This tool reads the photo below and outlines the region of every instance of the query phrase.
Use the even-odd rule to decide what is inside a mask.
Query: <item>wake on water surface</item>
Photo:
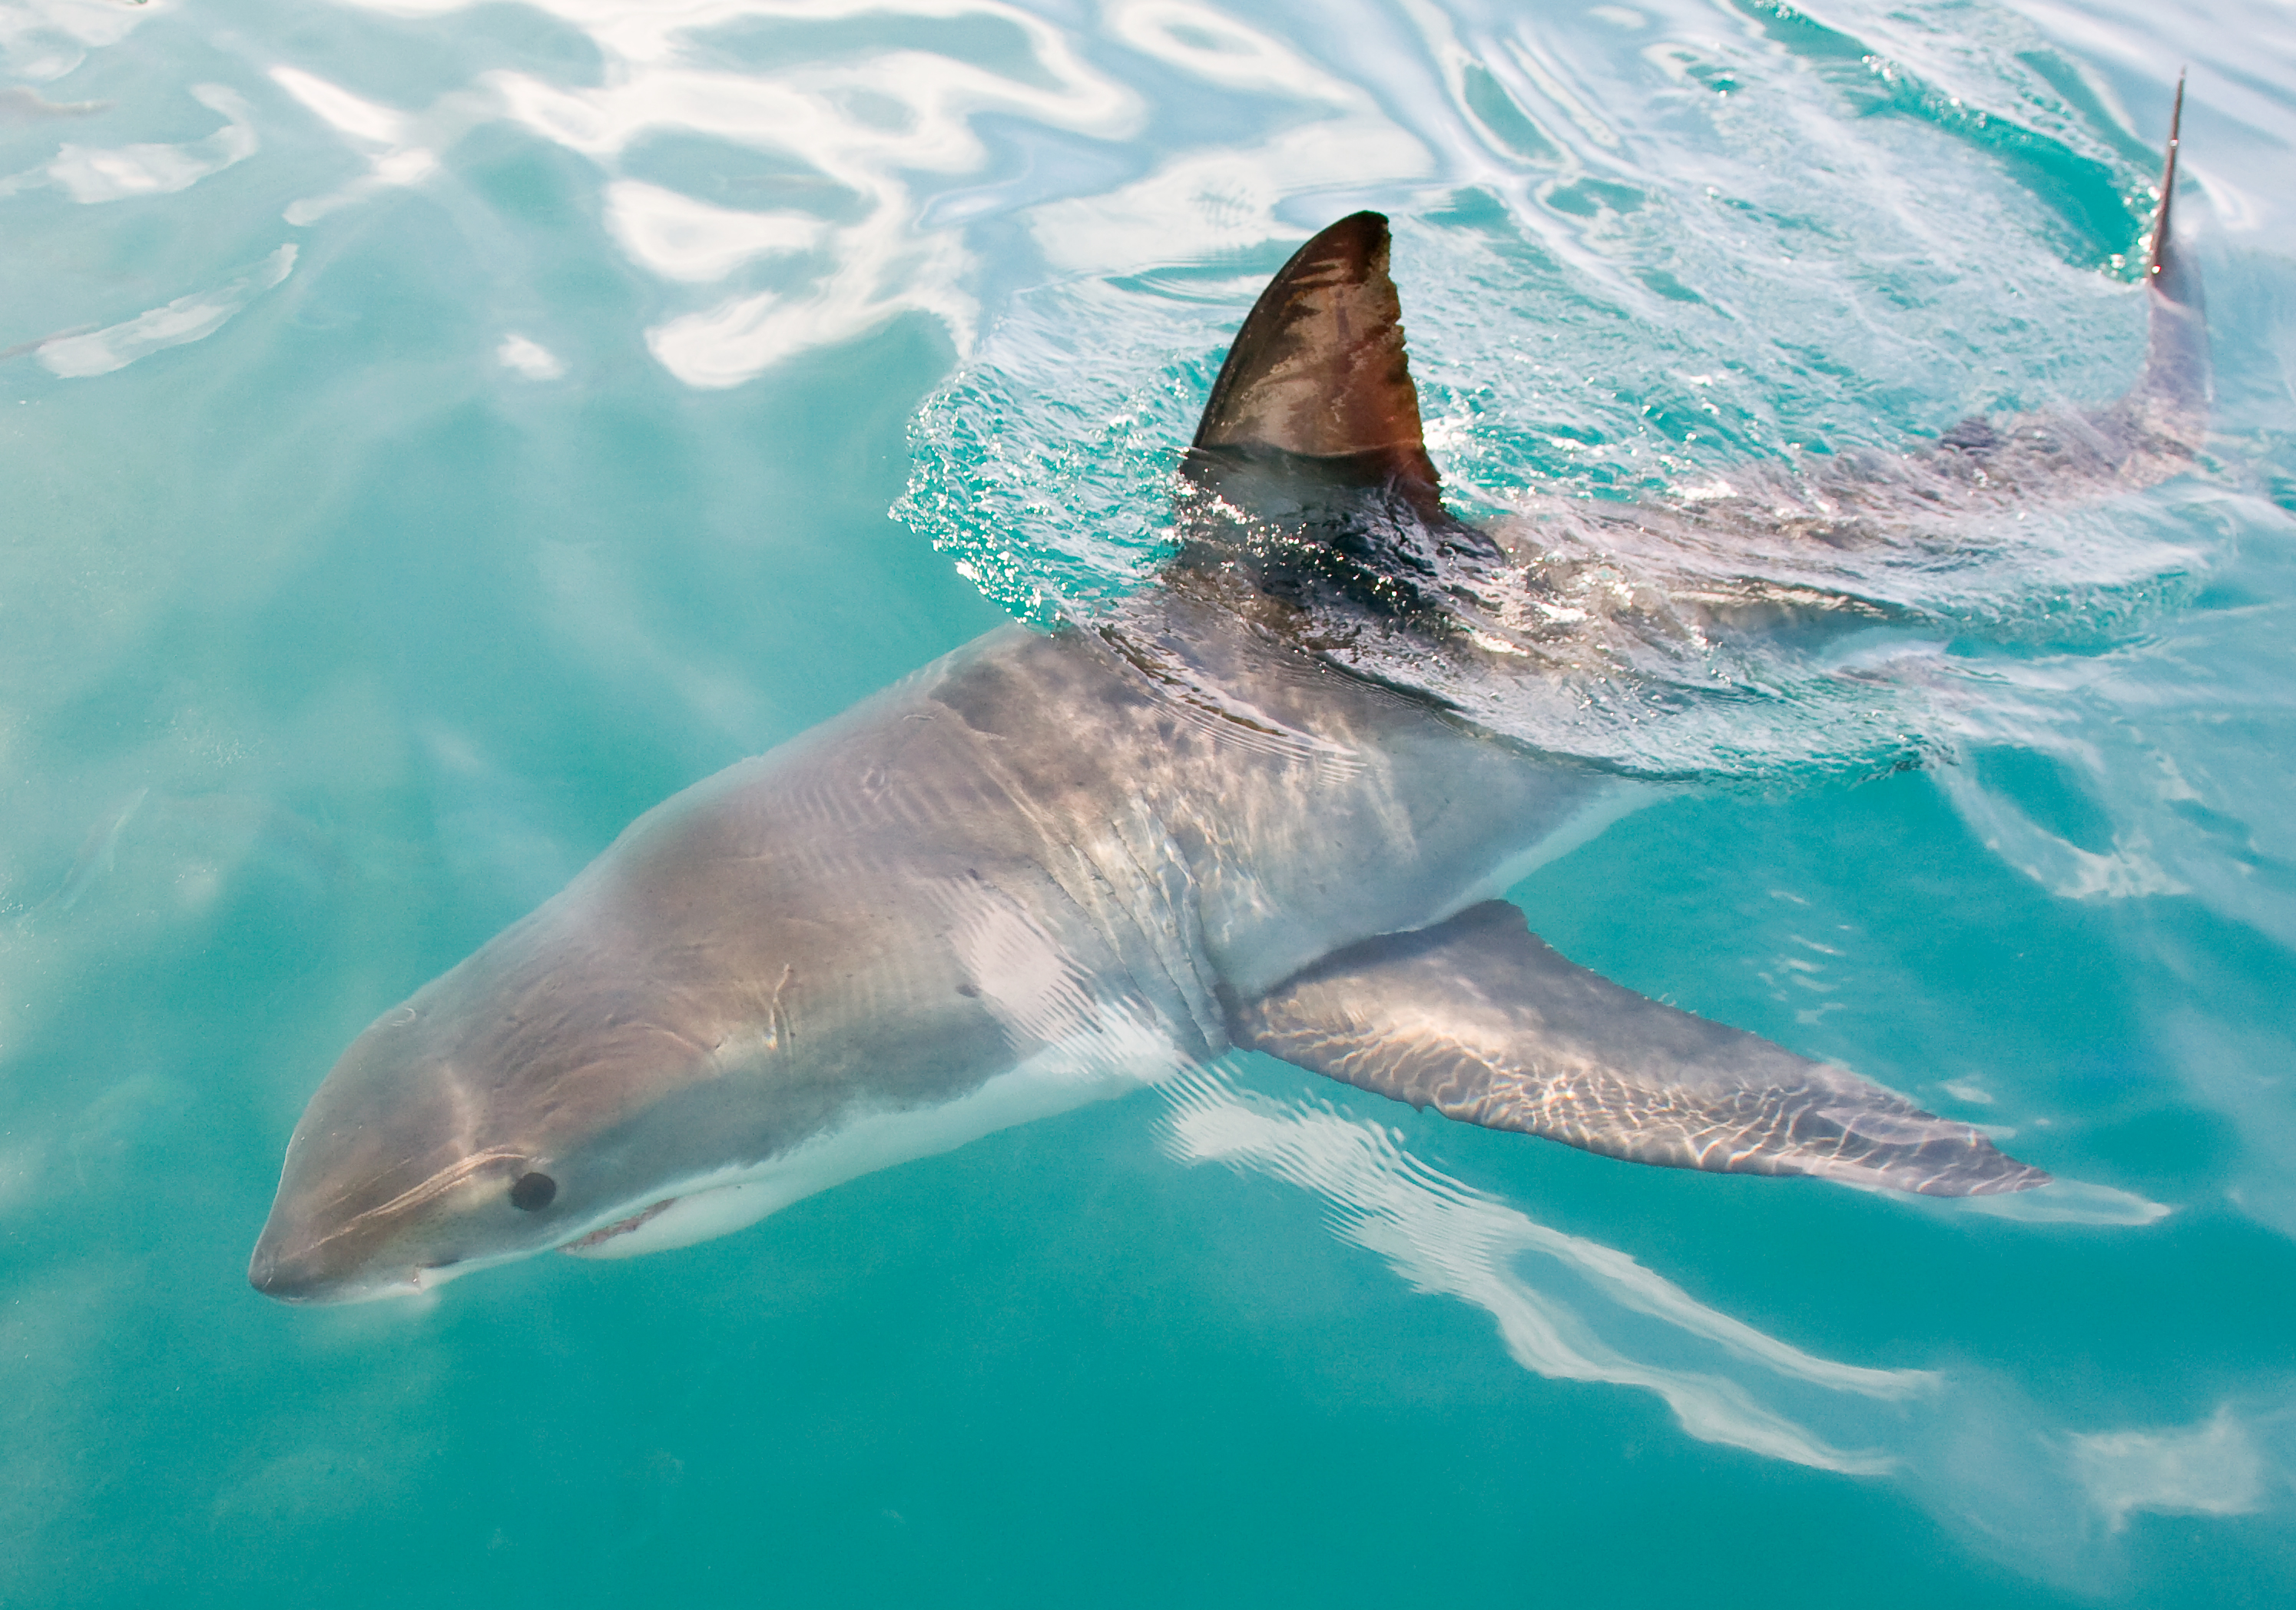
[[[1414,554],[1447,618],[1436,633],[1354,624],[1324,635],[1326,659],[1455,708],[1475,723],[1554,758],[1659,779],[1761,782],[1888,771],[1950,753],[1956,704],[1972,695],[1940,663],[1969,646],[2099,653],[2196,595],[2209,563],[2154,485],[2193,467],[2202,415],[2188,405],[2168,437],[2121,441],[2115,423],[2145,388],[2144,259],[2152,190],[2136,187],[2128,251],[2086,267],[2087,304],[2032,317],[2092,357],[2070,393],[1940,388],[1933,356],[1941,321],[1980,317],[1958,296],[2018,300],[2017,279],[2064,267],[1999,259],[1975,275],[1942,267],[1863,375],[1822,356],[1810,326],[1873,311],[1876,287],[1844,284],[1863,241],[1904,229],[1875,197],[1835,196],[1815,265],[1780,275],[1775,261],[1808,223],[1743,201],[1693,213],[1700,290],[1648,268],[1626,283],[1556,261],[1488,196],[1461,193],[1398,225],[1394,261],[1431,452],[1449,504],[1488,533]],[[1189,426],[1211,388],[1218,354],[1266,271],[1261,255],[1058,283],[1018,298],[971,364],[920,413],[902,516],[927,533],[987,595],[1026,620],[1095,621],[1152,579],[1208,517],[1205,495],[1179,472]]]

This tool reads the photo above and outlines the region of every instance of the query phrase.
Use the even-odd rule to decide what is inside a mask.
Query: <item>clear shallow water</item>
[[[2292,610],[2292,34],[2267,8],[1667,9],[627,5],[113,5],[0,10],[0,1603],[398,1602],[1416,1600],[2268,1604],[2296,1589],[2296,1318]],[[2126,384],[2142,341],[2128,273],[2175,64],[2193,64],[2185,209],[2209,283],[2221,396],[2210,472],[1977,544],[1983,563],[1916,583],[1931,625],[1884,645],[1892,716],[1934,763],[1856,783],[1820,679],[1775,661],[1791,764],[1734,767],[1620,824],[1514,892],[1565,953],[1642,990],[1857,1065],[2080,1184],[1996,1212],[1623,1165],[1419,1116],[1257,1060],[846,1185],[721,1243],[619,1265],[540,1259],[453,1286],[432,1304],[299,1313],[256,1298],[242,1273],[296,1113],[351,1034],[544,896],[660,796],[799,731],[1000,620],[1136,581],[1159,542],[1172,456],[1255,286],[1308,228],[1360,204],[1390,211],[1414,357],[1454,502],[1496,516],[1534,494],[1678,494],[1759,464],[1931,435],[1972,410],[2102,401]]]

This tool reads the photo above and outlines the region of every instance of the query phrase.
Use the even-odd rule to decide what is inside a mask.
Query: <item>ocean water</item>
[[[1870,4],[839,0],[0,0],[0,1605],[1287,1604],[2265,1606],[2296,1594],[2296,21],[2271,4]],[[1456,508],[1500,521],[1538,498],[1668,498],[1931,437],[1969,414],[2108,400],[2142,358],[2138,252],[2177,72],[2190,65],[2180,226],[2206,275],[2218,367],[2215,435],[2198,471],[2144,492],[1975,529],[1955,563],[1857,577],[1906,605],[1856,684],[1759,645],[1726,666],[1729,704],[1643,682],[1528,735],[1674,786],[1512,893],[1564,953],[1634,988],[1851,1066],[1998,1136],[2065,1183],[2036,1195],[1949,1203],[1636,1167],[1445,1121],[1251,1057],[843,1185],[721,1241],[625,1263],[531,1259],[412,1302],[295,1310],[250,1292],[243,1271],[301,1105],[361,1027],[558,888],[640,810],[1014,616],[1045,621],[1149,582],[1171,530],[1171,471],[1236,321],[1298,240],[1353,208],[1385,209],[1433,449]]]

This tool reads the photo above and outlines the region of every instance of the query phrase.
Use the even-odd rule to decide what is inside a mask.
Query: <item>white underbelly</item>
[[[559,1250],[587,1258],[625,1258],[699,1243],[745,1228],[795,1201],[864,1174],[955,1148],[985,1135],[1139,1088],[1178,1072],[1187,1061],[1166,1035],[1144,1024],[1121,1018],[1117,1024],[1048,1047],[956,1100],[925,1107],[861,1113],[770,1160],[718,1170],[666,1186],[655,1198],[564,1243]]]

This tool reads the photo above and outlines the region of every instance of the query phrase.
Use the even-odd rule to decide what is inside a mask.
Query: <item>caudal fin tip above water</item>
[[[2180,70],[2174,97],[2152,221],[2144,249],[2144,273],[2149,293],[2149,335],[2144,375],[2118,407],[2117,422],[2143,450],[2131,457],[2147,472],[2136,477],[2145,483],[2176,472],[2198,453],[2207,436],[2212,390],[2212,366],[2201,273],[2189,250],[2178,242],[2174,224],[2185,77]]]
[[[2180,70],[2174,97],[2159,187],[2159,196],[2147,242],[2146,272],[2148,282],[2171,301],[2182,306],[2197,305],[2198,282],[2187,270],[2184,252],[2175,245],[2172,225],[2173,203],[2181,146],[2181,119],[2186,84],[2186,71]]]

